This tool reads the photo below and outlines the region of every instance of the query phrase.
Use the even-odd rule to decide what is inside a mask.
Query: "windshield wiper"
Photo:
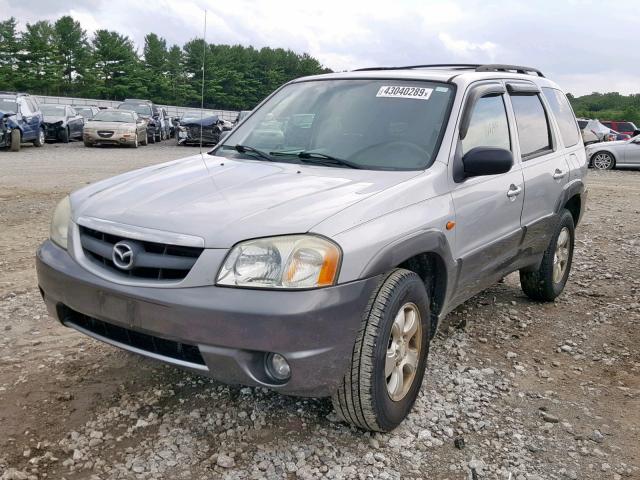
[[[355,169],[359,169],[363,168],[359,164],[322,153],[303,150],[299,152],[270,152],[271,155],[277,156],[294,155],[296,156],[306,163],[325,164],[325,165],[330,164],[342,166]]]
[[[239,144],[235,144],[237,145],[230,147],[241,153],[250,153],[254,154],[259,157],[269,161],[275,161],[275,159],[267,153],[253,147]],[[228,148],[229,146],[224,145]]]

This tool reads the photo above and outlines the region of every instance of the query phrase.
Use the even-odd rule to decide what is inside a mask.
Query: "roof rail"
[[[474,70],[477,72],[511,72],[523,74],[535,74],[541,77],[544,77],[543,73],[539,70],[531,67],[503,64],[425,64],[423,65],[415,65],[395,67],[370,67],[357,69],[353,71],[368,71],[391,70],[416,69],[423,68],[446,68],[454,70]]]
[[[476,72],[494,72],[499,71],[504,72],[508,72],[512,71],[516,73],[524,74],[528,74],[535,73],[540,77],[544,77],[544,74],[540,70],[530,67],[514,65],[504,64],[488,64],[484,65],[481,65],[476,68]]]
[[[422,65],[416,65],[393,67],[374,67],[360,68],[353,71],[365,71],[388,70],[416,69],[419,68],[441,68],[464,69],[477,68],[481,64],[426,64]]]

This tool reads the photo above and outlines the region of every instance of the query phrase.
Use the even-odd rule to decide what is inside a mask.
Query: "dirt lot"
[[[589,172],[589,208],[578,234],[575,263],[567,290],[554,304],[536,304],[525,298],[514,275],[458,308],[434,340],[426,380],[413,413],[393,434],[369,435],[337,422],[328,400],[305,400],[281,396],[262,389],[230,387],[109,347],[63,327],[48,317],[37,289],[33,258],[38,244],[47,237],[51,210],[64,194],[87,183],[141,166],[185,156],[198,150],[164,144],[137,149],[87,149],[77,143],[24,149],[19,153],[0,152],[0,479],[231,478],[340,478],[519,479],[640,479],[640,171]]]

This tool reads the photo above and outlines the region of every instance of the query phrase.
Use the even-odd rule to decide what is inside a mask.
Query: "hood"
[[[212,116],[206,117],[202,119],[198,118],[186,118],[180,121],[180,125],[201,125],[207,127],[214,125],[219,121],[219,117],[216,115]]]
[[[97,121],[89,121],[85,123],[85,128],[100,130],[108,130],[129,129],[134,128],[135,124],[132,122],[119,122]]]
[[[63,116],[54,116],[46,115],[48,116],[44,116],[44,123],[51,124],[62,122],[64,123],[67,119]]]
[[[308,232],[315,225],[347,207],[417,175],[422,172],[398,172],[361,170],[269,162],[254,160],[234,160],[206,155],[197,155],[185,159],[132,172],[100,182],[75,192],[72,196],[73,214],[74,219],[84,216],[97,218],[118,223],[202,237],[207,248],[228,248],[242,240],[265,236]]]

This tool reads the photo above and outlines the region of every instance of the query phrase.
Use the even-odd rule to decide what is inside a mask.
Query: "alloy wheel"
[[[385,363],[385,376],[389,397],[396,402],[402,400],[406,395],[412,386],[418,366],[422,347],[422,327],[419,309],[414,303],[406,303],[399,310],[392,325]]]
[[[607,170],[611,168],[613,163],[613,159],[609,154],[605,153],[598,153],[594,158],[593,162],[593,166],[597,169],[603,170]]]
[[[565,275],[569,259],[570,249],[570,233],[568,228],[564,227],[560,232],[556,243],[556,247],[553,264],[553,279],[554,283],[560,283]]]

